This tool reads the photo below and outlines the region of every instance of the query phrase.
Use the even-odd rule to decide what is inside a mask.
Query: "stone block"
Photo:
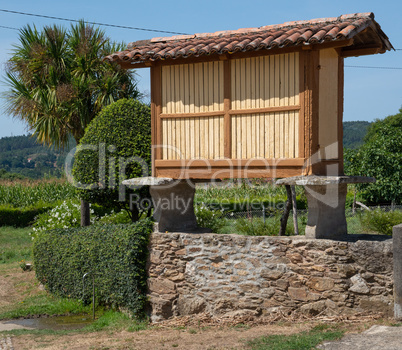
[[[157,278],[151,278],[149,279],[148,280],[148,288],[150,293],[163,294],[174,294],[176,293],[175,288],[175,283],[167,279]]]
[[[301,306],[300,311],[304,314],[315,316],[322,313],[326,308],[326,305],[324,300],[320,300],[322,301],[319,301]]]
[[[356,274],[357,270],[356,269],[353,265],[347,264],[339,264],[341,265],[337,265],[337,271],[339,275],[343,278],[349,278]]]
[[[286,291],[289,285],[289,282],[285,280],[281,279],[282,280],[277,280],[276,283],[276,287],[277,285],[278,289]]]
[[[190,296],[180,295],[177,302],[177,307],[180,315],[185,316],[183,315],[188,315],[200,313],[204,311],[206,307],[206,303],[205,302],[202,298],[195,296]]]
[[[309,299],[307,290],[304,288],[299,288],[289,287],[288,290],[289,296],[293,299],[301,301],[308,301]]]
[[[277,280],[281,277],[282,277],[284,273],[283,272],[278,270],[277,270],[266,269],[262,270],[261,274],[260,274],[262,278],[270,280]]]
[[[151,308],[150,309],[150,317],[152,322],[156,322],[165,319],[167,319],[173,316],[173,307],[172,302],[173,301],[164,299],[158,296],[151,296],[149,299],[150,303],[149,304]]]
[[[307,286],[310,288],[320,292],[330,290],[334,287],[334,282],[333,280],[329,278],[313,277],[312,278],[311,277],[307,283]]]
[[[398,320],[402,320],[402,224],[393,227],[393,264],[394,272],[393,270],[394,280],[394,317]]]
[[[349,289],[349,291],[361,294],[369,294],[370,290],[370,289],[366,283],[366,281],[362,278],[360,274],[357,274],[350,279],[352,284],[352,285]]]

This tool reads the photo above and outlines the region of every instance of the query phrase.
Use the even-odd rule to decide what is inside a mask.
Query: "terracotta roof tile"
[[[180,35],[169,37],[161,37],[134,42],[129,45],[127,50],[109,55],[105,59],[111,61],[136,63],[192,57],[193,56],[200,57],[208,55],[264,50],[287,47],[307,45],[318,45],[326,42],[339,41],[359,37],[358,44],[362,47],[375,44],[381,47],[382,52],[393,48],[386,35],[382,32],[381,28],[375,20],[373,13],[358,13],[329,18],[323,18],[304,21],[287,22],[279,25],[270,25],[257,28],[245,28],[236,30],[220,31],[213,33],[202,33],[190,35]],[[368,35],[365,30],[369,30]]]

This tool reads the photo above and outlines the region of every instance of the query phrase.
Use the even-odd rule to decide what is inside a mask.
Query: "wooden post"
[[[279,234],[279,236],[281,236],[285,235],[286,231],[287,223],[289,216],[290,211],[292,203],[292,194],[290,185],[285,185],[285,186],[287,193],[287,199],[283,214],[280,220],[281,224]]]
[[[81,199],[81,225],[82,227],[91,225],[90,224],[90,210],[89,203],[84,200]]]
[[[296,195],[295,186],[291,186],[292,203],[293,211],[293,215],[294,231],[295,235],[299,235],[298,225],[297,218],[297,208]]]

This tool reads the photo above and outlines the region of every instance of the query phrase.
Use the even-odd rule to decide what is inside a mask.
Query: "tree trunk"
[[[139,220],[139,210],[137,206],[135,205],[133,205],[130,210],[131,214],[131,218],[132,222],[135,222]]]
[[[287,199],[283,214],[280,220],[281,224],[279,234],[279,236],[281,236],[285,235],[286,231],[287,222],[289,217],[290,210],[292,205],[292,193],[290,185],[285,185],[285,186],[287,193]]]
[[[81,199],[81,225],[82,227],[91,225],[90,224],[90,210],[89,203]]]
[[[293,215],[294,231],[295,235],[299,235],[298,225],[297,218],[297,208],[296,195],[295,186],[291,186],[292,202],[293,211]]]

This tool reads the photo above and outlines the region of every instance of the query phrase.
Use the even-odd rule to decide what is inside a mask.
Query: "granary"
[[[331,18],[325,18],[229,31],[155,38],[131,43],[127,50],[109,55],[106,59],[117,63],[124,69],[151,67],[151,107],[153,152],[152,167],[152,179],[142,179],[143,183],[153,184],[153,198],[165,198],[168,192],[158,191],[157,183],[178,180],[205,181],[232,178],[293,178],[287,182],[315,186],[342,185],[347,182],[360,182],[362,178],[343,178],[342,120],[343,110],[344,58],[385,52],[394,48],[371,13],[360,13]],[[176,181],[176,185],[184,189],[190,181]],[[327,182],[323,183],[318,177],[324,176]]]

